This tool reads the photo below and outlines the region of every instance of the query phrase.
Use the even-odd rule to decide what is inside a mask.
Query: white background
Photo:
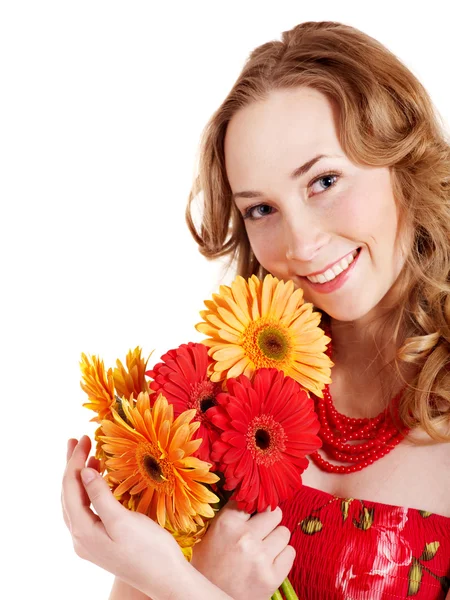
[[[113,576],[76,557],[60,513],[60,487],[68,438],[93,433],[92,413],[80,405],[86,400],[79,386],[78,362],[81,352],[100,354],[110,366],[130,348],[140,345],[156,359],[168,349],[201,337],[192,327],[199,319],[198,312],[225,273],[221,264],[208,263],[198,252],[184,222],[184,208],[194,173],[196,150],[203,126],[231,88],[249,52],[259,44],[279,37],[281,32],[305,20],[337,20],[357,27],[385,44],[423,81],[445,122],[450,122],[448,59],[448,22],[450,11],[445,2],[302,2],[198,1],[178,2],[5,0],[0,6],[0,188],[1,309],[0,314],[1,366],[1,547],[7,558],[2,561],[1,598],[94,599],[108,598]]]

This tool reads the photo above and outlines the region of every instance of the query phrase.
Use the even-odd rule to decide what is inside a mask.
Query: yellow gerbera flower
[[[112,412],[114,421],[104,420],[102,426],[105,435],[100,437],[103,443],[102,449],[108,457],[106,461],[108,472],[106,480],[114,485],[114,495],[119,499],[126,491],[132,496],[139,495],[139,500],[134,502],[137,511],[147,515],[163,527],[167,524],[176,531],[195,532],[199,525],[204,526],[203,517],[212,518],[215,514],[210,504],[220,500],[204,485],[218,482],[218,477],[209,471],[211,465],[192,456],[201,443],[201,438],[193,441],[192,436],[201,424],[197,421],[191,423],[196,413],[195,409],[185,411],[174,421],[173,408],[161,394],[150,408],[149,393],[143,392],[138,396],[135,406],[125,398],[122,399],[122,408],[126,416],[126,423],[113,407]]]
[[[82,376],[81,387],[88,396],[89,402],[83,404],[83,406],[97,412],[98,416],[91,419],[94,422],[99,422],[109,415],[112,406],[115,401],[113,374],[112,368],[106,373],[103,361],[96,356],[89,358],[82,352],[82,358],[80,365]]]
[[[168,526],[165,528],[168,529],[175,539],[179,545],[186,559],[190,562],[192,559],[193,552],[193,548],[204,536],[206,532],[209,521],[205,526],[199,526],[195,532],[187,532],[189,533],[175,531]]]
[[[209,336],[203,343],[209,347],[209,354],[215,362],[210,366],[211,381],[217,382],[243,374],[250,378],[258,368],[275,368],[299,382],[302,387],[321,397],[324,385],[331,382],[330,375],[333,363],[325,353],[327,344],[330,340],[318,326],[321,318],[320,312],[313,312],[313,304],[304,302],[302,288],[295,289],[292,281],[281,281],[269,274],[262,281],[254,275],[247,281],[239,275],[230,286],[221,285],[219,294],[213,294],[213,300],[204,301],[207,308],[200,313],[204,321],[196,325],[197,330]]]
[[[140,347],[136,347],[133,352],[131,349],[126,356],[126,368],[118,358],[116,362],[117,367],[113,370],[113,379],[117,395],[121,398],[124,396],[128,399],[132,396],[136,399],[140,392],[149,391],[147,383],[145,379],[145,373],[149,356],[145,361],[141,354],[142,351]]]

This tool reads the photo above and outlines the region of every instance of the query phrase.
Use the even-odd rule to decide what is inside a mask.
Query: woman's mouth
[[[302,277],[314,289],[323,293],[328,293],[337,289],[344,283],[355,266],[360,254],[361,248],[358,248],[347,255],[331,267],[322,272]]]

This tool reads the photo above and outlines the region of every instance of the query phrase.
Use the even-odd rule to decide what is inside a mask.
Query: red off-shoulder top
[[[282,524],[288,527],[292,534],[290,543],[295,547],[297,554],[289,578],[300,600],[444,600],[450,585],[450,518],[420,510],[349,498],[341,498],[304,485],[293,498],[281,504],[283,512]]]

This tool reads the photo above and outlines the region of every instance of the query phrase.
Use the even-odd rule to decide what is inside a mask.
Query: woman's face
[[[266,100],[254,103],[236,112],[228,126],[225,141],[226,170],[236,205],[243,216],[252,249],[262,267],[280,279],[291,279],[304,290],[305,299],[334,318],[343,321],[353,321],[366,315],[377,306],[393,285],[404,263],[404,258],[397,236],[398,217],[388,168],[370,168],[353,164],[345,155],[338,141],[336,125],[336,108],[323,94],[309,87],[272,91]]]

